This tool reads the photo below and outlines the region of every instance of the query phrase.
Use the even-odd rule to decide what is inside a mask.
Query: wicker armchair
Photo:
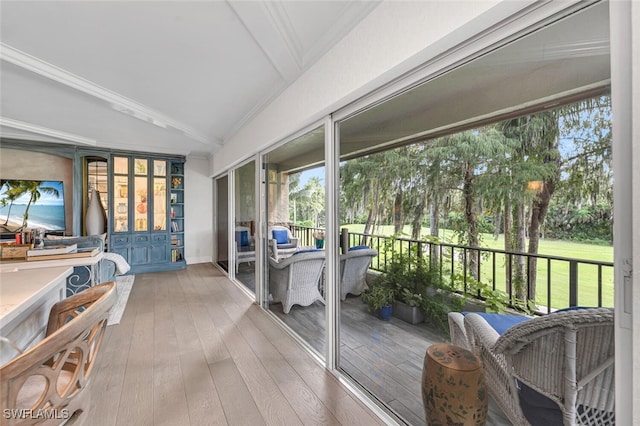
[[[366,282],[366,274],[373,258],[378,255],[378,251],[368,248],[366,249],[352,250],[340,256],[341,284],[341,300],[345,300],[347,294],[360,295],[368,286]]]
[[[38,424],[49,425],[60,424],[64,418],[70,419],[68,423],[82,420],[81,414],[89,409],[90,398],[88,386],[106,327],[109,312],[116,300],[115,282],[108,282],[88,289],[55,304],[51,309],[45,338],[35,346],[0,367],[0,399],[2,408],[18,415],[14,418],[7,416],[0,417],[1,426]]]
[[[299,252],[278,263],[273,258],[269,258],[269,286],[274,302],[281,302],[283,306],[283,312],[287,315],[293,305],[308,306],[317,300],[325,302],[319,290],[319,284],[325,264],[325,252],[321,250],[306,252]]]
[[[268,240],[272,258],[274,258],[276,262],[291,255],[299,250],[299,239],[293,236],[290,229],[284,226],[273,225],[268,228]],[[278,238],[286,235],[286,238]]]
[[[528,400],[524,394],[550,401],[564,425],[615,425],[614,411],[614,310],[602,308],[558,312],[519,323],[500,335],[479,315],[471,313],[466,315],[464,319],[466,334],[472,350],[483,361],[487,383],[490,393],[513,424],[518,425],[529,425],[533,417],[543,409],[523,410]]]

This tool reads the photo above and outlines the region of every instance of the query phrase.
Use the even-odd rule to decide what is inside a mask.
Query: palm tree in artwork
[[[37,202],[37,201],[43,194],[51,194],[59,198],[60,194],[57,188],[47,186],[43,186],[44,182],[40,181],[20,181],[23,188],[24,188],[24,192],[28,192],[30,194],[30,198],[26,207],[24,215],[22,224],[19,230],[25,229],[27,222],[29,209],[32,204]]]
[[[6,185],[6,189],[2,195],[2,199],[0,199],[0,204],[3,208],[8,205],[8,209],[5,221],[3,225],[6,226],[8,225],[11,209],[16,199],[17,199],[27,190],[21,185],[21,181],[9,180],[2,180],[0,187],[5,187]]]

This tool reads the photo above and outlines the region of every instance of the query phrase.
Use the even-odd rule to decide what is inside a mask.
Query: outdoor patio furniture
[[[87,416],[91,405],[89,388],[97,357],[99,353],[109,313],[117,298],[115,282],[108,282],[87,289],[57,303],[51,308],[45,338],[34,346],[0,367],[0,401],[5,411],[26,413],[26,417],[18,422],[6,415],[0,421],[1,425],[16,424],[62,424],[62,417],[35,415],[49,412],[71,419],[69,423],[80,422]]]
[[[347,294],[359,295],[368,288],[366,281],[366,274],[373,258],[378,255],[378,252],[368,247],[364,247],[360,249],[351,250],[344,254],[340,255],[341,285],[341,300],[345,300]]]
[[[321,250],[299,251],[288,258],[278,262],[269,257],[269,288],[273,298],[273,302],[281,302],[283,306],[283,312],[287,315],[293,305],[308,306],[318,300],[325,302],[319,290],[319,284],[325,264],[325,252]]]
[[[275,225],[268,228],[269,245],[271,252],[271,256],[278,262],[281,258],[285,258],[295,253],[298,249],[299,242],[298,238],[294,237],[288,227]]]
[[[235,226],[235,272],[238,273],[240,263],[244,263],[255,262],[255,247],[254,238],[250,233],[250,228],[243,226]]]
[[[509,328],[500,335],[481,314],[469,313],[464,318],[465,329],[471,349],[483,362],[489,392],[514,425],[549,425],[553,424],[576,425],[615,425],[614,368],[614,313],[612,309],[600,308],[588,308],[562,311],[524,321]]]

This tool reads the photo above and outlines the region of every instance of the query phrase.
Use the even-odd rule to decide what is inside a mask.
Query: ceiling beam
[[[0,116],[0,126],[28,132],[36,134],[55,138],[73,143],[87,145],[97,145],[97,141],[94,139],[45,127]]]
[[[211,147],[221,147],[221,141],[217,139],[213,140],[191,127],[142,104],[103,87],[83,78],[17,49],[2,42],[0,46],[0,57],[5,61],[49,79],[104,101],[113,109],[159,127],[166,128],[170,127],[179,131],[191,139]]]

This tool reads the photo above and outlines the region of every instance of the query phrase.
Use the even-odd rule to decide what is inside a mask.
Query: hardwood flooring
[[[187,270],[137,275],[120,325],[108,326],[91,390],[92,404],[86,424],[103,426],[142,425],[299,425],[304,424],[333,425],[368,425],[384,423],[347,391],[332,374],[316,363],[304,349],[279,327],[239,289],[210,264],[189,265]]]

